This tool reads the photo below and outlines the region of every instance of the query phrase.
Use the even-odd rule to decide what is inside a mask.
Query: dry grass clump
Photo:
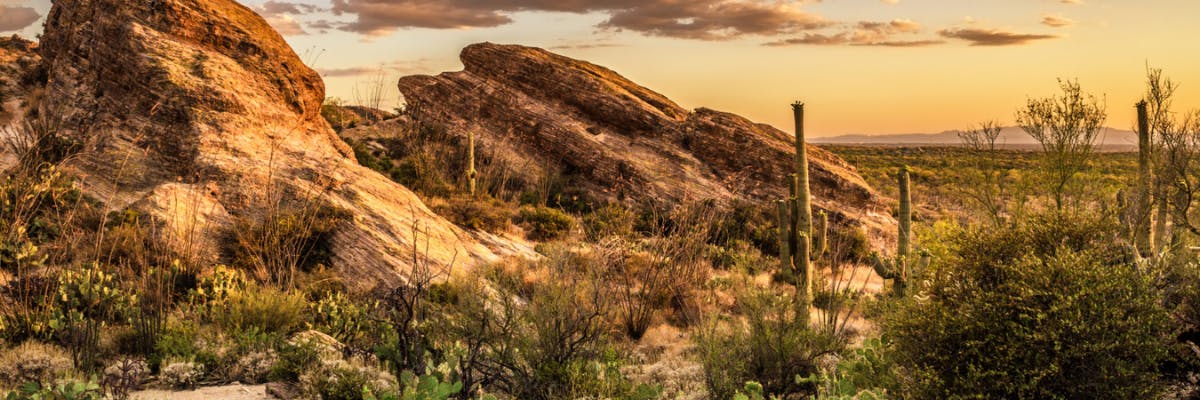
[[[28,382],[53,383],[56,379],[67,377],[74,374],[72,358],[66,350],[60,347],[35,341],[28,341],[0,353],[0,387],[7,388],[12,388]]]

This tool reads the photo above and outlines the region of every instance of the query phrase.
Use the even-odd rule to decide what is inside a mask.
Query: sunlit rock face
[[[688,111],[664,96],[627,79],[610,69],[530,47],[484,43],[469,46],[460,53],[465,70],[432,76],[411,76],[400,79],[399,89],[413,108],[414,118],[447,127],[449,134],[465,137],[471,130],[478,134],[482,150],[520,167],[526,181],[536,182],[539,175],[562,174],[577,179],[576,183],[597,198],[677,204],[684,201],[744,199],[758,201],[784,198],[787,191],[786,176],[794,170],[794,136],[764,124],[758,124],[737,115],[706,109]],[[828,152],[809,145],[810,172],[816,205],[831,212],[836,221],[865,227],[871,233],[883,235],[892,222],[886,206],[850,164]],[[779,112],[791,112],[784,103]]]
[[[430,211],[410,190],[358,164],[350,150],[319,115],[325,89],[320,76],[304,64],[280,35],[253,11],[230,0],[57,0],[48,16],[41,51],[49,78],[41,108],[62,118],[64,129],[87,142],[89,149],[73,167],[90,193],[116,207],[135,205],[173,227],[167,231],[198,238],[187,243],[207,243],[205,254],[218,258],[221,238],[236,218],[260,216],[277,205],[299,207],[315,204],[343,209],[353,218],[337,227],[332,243],[332,263],[352,286],[363,288],[400,281],[415,261],[445,267],[494,260],[498,255],[462,230]],[[414,244],[420,242],[420,252],[414,257]]]

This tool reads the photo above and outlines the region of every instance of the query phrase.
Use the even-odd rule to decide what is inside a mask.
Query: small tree
[[[963,193],[966,198],[977,205],[986,218],[996,226],[1002,225],[1010,212],[1005,198],[1008,180],[1007,172],[1002,166],[1000,161],[1001,153],[997,143],[1003,129],[998,121],[988,121],[980,124],[975,128],[958,133],[962,145],[981,156],[976,174],[970,177],[972,181],[963,186]]]
[[[1107,114],[1102,100],[1084,92],[1077,81],[1059,79],[1059,83],[1063,93],[1059,96],[1028,100],[1027,106],[1016,114],[1017,123],[1041,145],[1047,185],[1054,200],[1056,210],[1062,211],[1075,178],[1086,169],[1088,160],[1094,152],[1094,143],[1102,131]]]

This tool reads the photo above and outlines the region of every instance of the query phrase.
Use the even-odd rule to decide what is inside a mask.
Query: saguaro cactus
[[[474,131],[468,131],[468,168],[467,173],[469,192],[472,196],[476,196],[476,180],[478,173],[475,167],[475,135]]]
[[[898,244],[895,256],[887,259],[882,258],[876,253],[872,253],[872,262],[875,270],[882,278],[893,280],[893,293],[899,297],[904,296],[910,274],[915,270],[924,269],[929,263],[929,255],[923,252],[918,260],[914,261],[909,253],[910,249],[912,214],[911,202],[910,177],[907,167],[902,167],[898,176],[900,196],[898,234]]]
[[[1138,123],[1138,178],[1136,184],[1134,222],[1134,240],[1136,248],[1141,255],[1150,254],[1154,245],[1151,239],[1151,210],[1152,206],[1151,197],[1151,144],[1148,110],[1148,103],[1144,100],[1136,104]]]
[[[828,222],[827,216],[823,214],[818,227],[814,227],[812,211],[805,138],[804,137],[804,103],[794,102],[793,109],[796,127],[796,145],[795,172],[787,177],[789,192],[789,198],[777,203],[779,224],[780,257],[782,273],[796,284],[798,300],[807,304],[811,301],[813,273],[811,261],[821,256],[826,250],[826,233]]]
[[[811,264],[812,254],[812,216],[809,174],[805,135],[804,115],[805,113],[804,102],[797,101],[792,104],[795,128],[796,163],[795,167],[797,192],[795,198],[796,210],[793,216],[796,226],[796,240],[799,250],[795,256],[796,276],[801,281],[797,284],[806,302],[811,298],[813,273]]]

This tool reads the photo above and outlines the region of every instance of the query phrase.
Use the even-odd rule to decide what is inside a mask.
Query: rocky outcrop
[[[705,199],[736,199],[764,200],[784,198],[787,189],[786,176],[793,171],[794,135],[735,115],[707,109],[686,110],[664,96],[639,85],[606,68],[534,48],[486,43],[465,47],[461,56],[465,71],[403,78],[398,83],[415,119],[445,126],[450,134],[464,136],[470,131],[478,132],[481,149],[495,157],[520,160],[526,174],[561,173],[574,178],[591,193],[599,197],[650,200],[666,204]],[[815,203],[843,221],[853,221],[882,236],[891,219],[881,199],[848,163],[828,152],[812,146],[808,147]],[[779,111],[791,113],[786,104]]]
[[[398,282],[413,262],[445,267],[495,259],[498,255],[466,233],[430,211],[411,191],[356,163],[350,150],[319,115],[324,95],[323,82],[260,16],[232,0],[56,0],[47,20],[41,50],[49,76],[42,108],[60,117],[67,132],[86,141],[88,148],[73,169],[82,176],[87,191],[114,207],[135,205],[176,227],[183,242],[194,236],[213,238],[230,229],[230,220],[259,216],[274,208],[318,203],[346,210],[354,218],[338,227],[332,241],[333,263],[353,287],[366,288],[381,282]]]

